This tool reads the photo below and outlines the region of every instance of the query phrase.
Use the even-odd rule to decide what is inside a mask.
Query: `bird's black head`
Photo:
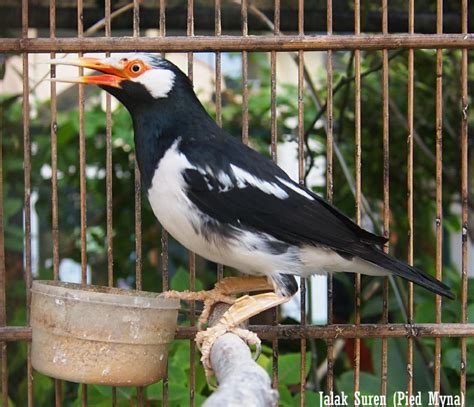
[[[155,104],[155,102],[176,99],[182,100],[187,96],[195,97],[191,83],[187,77],[179,68],[169,61],[155,54],[135,53],[127,53],[125,54],[117,54],[103,59],[99,58],[82,57],[76,60],[69,60],[63,59],[49,61],[54,64],[73,65],[93,69],[103,74],[100,75],[88,76],[65,80],[57,79],[57,81],[62,81],[97,85],[113,95],[132,113],[145,107]]]

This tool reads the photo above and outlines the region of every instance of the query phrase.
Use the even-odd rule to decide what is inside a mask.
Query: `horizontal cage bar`
[[[7,38],[0,40],[0,52],[26,52],[30,53],[47,52],[112,52],[129,51],[182,52],[251,51],[341,50],[366,49],[436,48],[440,49],[457,48],[474,49],[474,34],[362,34],[358,35],[326,35],[304,36],[287,35],[283,36],[229,36],[157,37],[153,38],[145,37],[119,37],[115,38],[105,37],[83,38]]]
[[[358,324],[308,325],[250,325],[248,329],[256,333],[263,340],[312,338],[321,339],[375,338],[398,337],[440,338],[445,337],[469,337],[474,336],[474,323],[445,323],[441,324],[431,323],[421,323],[417,324]],[[17,341],[31,341],[31,327],[8,326],[0,328],[0,341],[12,342]],[[176,339],[193,339],[197,331],[197,327],[178,327],[176,334]]]

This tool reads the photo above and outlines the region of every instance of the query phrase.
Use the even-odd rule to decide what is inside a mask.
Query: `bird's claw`
[[[235,302],[235,298],[231,296],[223,294],[216,288],[208,291],[199,291],[195,292],[189,291],[185,291],[181,292],[173,290],[168,291],[164,292],[165,298],[177,298],[182,300],[191,301],[203,301],[203,310],[199,318],[197,326],[199,331],[207,323],[213,308],[215,304],[220,302],[225,303],[231,305]]]
[[[195,339],[197,345],[202,354],[201,359],[208,382],[213,373],[210,358],[211,349],[213,345],[218,338],[226,333],[233,333],[239,337],[248,345],[255,345],[256,349],[254,357],[254,360],[258,359],[261,353],[261,341],[255,333],[243,328],[227,326],[218,323],[216,326],[208,328],[207,330],[198,332]]]

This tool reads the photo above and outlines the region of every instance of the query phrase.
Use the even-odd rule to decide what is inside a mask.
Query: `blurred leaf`
[[[291,354],[282,355],[280,354],[278,361],[278,365],[279,383],[285,385],[296,384],[300,382],[300,373],[301,355],[298,353],[289,353]],[[311,363],[311,352],[306,352],[305,369],[305,378],[308,374],[310,369]],[[272,366],[270,364],[267,368],[267,371],[271,377]]]
[[[461,367],[461,352],[459,348],[451,348],[443,351],[442,355],[442,359],[443,365],[455,371],[460,371]],[[474,353],[468,351],[467,353],[466,374],[470,375],[474,374]]]
[[[180,291],[184,291],[189,289],[190,280],[190,276],[189,271],[184,268],[185,267],[180,267],[174,275],[171,280],[170,287],[173,290]],[[203,286],[200,280],[196,278],[195,283],[196,291],[203,290]]]
[[[286,407],[290,407],[294,406],[294,402],[291,393],[288,388],[282,384],[279,384],[278,388],[279,396],[279,406]]]
[[[305,393],[305,406],[319,407],[321,405],[320,402],[320,394],[312,391],[306,390]],[[301,393],[297,393],[294,398],[293,405],[294,406],[300,406],[301,404]]]

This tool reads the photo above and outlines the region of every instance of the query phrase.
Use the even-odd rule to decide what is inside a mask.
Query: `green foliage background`
[[[22,272],[23,233],[22,229],[23,177],[22,104],[19,97],[3,95],[0,103],[5,241],[7,273],[7,303],[8,325],[26,325],[25,290]],[[434,275],[435,253],[435,164],[428,152],[435,152],[435,52],[417,51],[415,57],[415,128],[425,149],[415,143],[415,264]],[[459,201],[460,179],[460,51],[444,51],[443,109],[444,139],[443,227],[445,232],[443,255],[443,278],[458,296],[456,301],[443,301],[443,322],[458,322],[461,314],[461,279],[451,260],[448,233],[460,234],[459,214],[451,213],[452,204]],[[113,182],[114,280],[134,285],[135,253],[133,162],[133,138],[129,114],[121,106],[113,114]],[[87,165],[95,168],[96,176],[87,178],[87,251],[94,284],[107,284],[105,152],[105,114],[100,107],[98,90],[91,90],[87,100],[85,128],[87,148]],[[398,113],[392,109],[390,119],[390,165],[391,253],[402,259],[407,257],[406,172],[407,52],[391,52],[390,71],[390,98]],[[380,52],[363,52],[362,72],[374,71],[363,78],[362,95],[362,168],[363,192],[374,215],[376,231],[380,232],[383,189],[382,168],[382,110]],[[77,108],[73,107],[59,110],[57,130],[58,141],[60,258],[72,258],[80,262],[80,228],[78,144],[79,122]],[[51,181],[40,169],[51,161],[50,115],[48,103],[34,106],[38,113],[31,119],[32,161],[31,183],[39,198],[36,207],[40,221],[40,278],[52,278],[52,268],[45,266],[45,260],[52,257],[51,220]],[[344,83],[334,95],[334,134],[345,163],[354,171],[354,88],[352,79],[352,54],[338,51],[335,60],[335,84]],[[270,75],[268,55],[253,53],[250,60],[255,74],[250,86],[249,125],[252,146],[267,154],[270,140]],[[144,196],[142,211],[144,290],[161,291],[161,231]],[[282,406],[299,405],[299,341],[280,341],[279,388]],[[169,382],[170,406],[187,406],[189,398],[189,341],[175,341],[170,349]],[[8,343],[9,391],[12,406],[26,406],[26,344]],[[298,99],[296,86],[287,84],[277,91],[278,133],[282,139],[296,140],[296,120]],[[442,339],[442,387],[445,394],[459,394],[460,342],[457,338]],[[414,376],[415,392],[433,390],[432,364],[435,340],[424,339],[415,346]],[[229,76],[223,99],[223,126],[236,137],[241,131],[241,80]],[[388,395],[406,388],[406,340],[389,339]],[[316,368],[326,357],[326,344],[322,341],[309,341],[306,371],[308,386],[306,405],[319,405],[318,391],[325,388],[325,378],[316,380]],[[375,323],[381,321],[382,295],[380,279],[363,278],[362,321]],[[361,373],[361,390],[368,394],[380,394],[381,339],[364,340],[369,350],[373,370]],[[334,173],[334,204],[350,216],[354,216],[354,197],[339,162],[335,158]],[[187,251],[172,241],[170,245],[171,288],[188,289]],[[353,375],[349,355],[343,351],[336,360],[335,371],[336,390],[351,394],[353,387]],[[435,322],[434,295],[415,287],[415,322]],[[304,117],[308,138],[326,145],[325,123],[319,120],[313,128],[308,127],[319,110],[307,91]],[[53,405],[54,389],[51,379],[34,373],[35,404],[42,406]],[[353,300],[352,276],[337,276],[336,309],[340,300],[346,309]],[[215,266],[199,258],[197,289],[211,287],[215,279]],[[110,405],[111,388],[89,385],[88,398],[90,406]],[[80,387],[66,382],[63,386],[64,405],[80,405]],[[196,401],[200,405],[210,392],[201,368],[197,366]],[[471,351],[467,364],[468,390],[467,405],[474,402],[474,358]],[[392,290],[389,302],[390,322],[405,322],[402,310]],[[145,389],[149,405],[161,405],[163,384],[157,383]],[[119,405],[132,406],[137,395],[134,389],[119,388],[117,394]],[[259,361],[270,373],[272,368],[271,348],[266,346]],[[470,322],[474,320],[474,284],[470,280],[468,309]],[[326,70],[314,72],[309,68],[316,82],[325,84]],[[306,164],[312,166],[314,156],[325,152],[307,151]],[[469,65],[470,95],[473,90],[474,64]],[[322,85],[317,88],[320,99],[325,101],[327,89]],[[342,322],[351,322],[354,317],[351,310]],[[405,284],[398,284],[403,299],[406,295]],[[472,112],[469,117],[470,130],[474,127]],[[474,338],[468,338],[468,347],[474,345]],[[209,112],[214,113],[214,105],[208,105]]]

